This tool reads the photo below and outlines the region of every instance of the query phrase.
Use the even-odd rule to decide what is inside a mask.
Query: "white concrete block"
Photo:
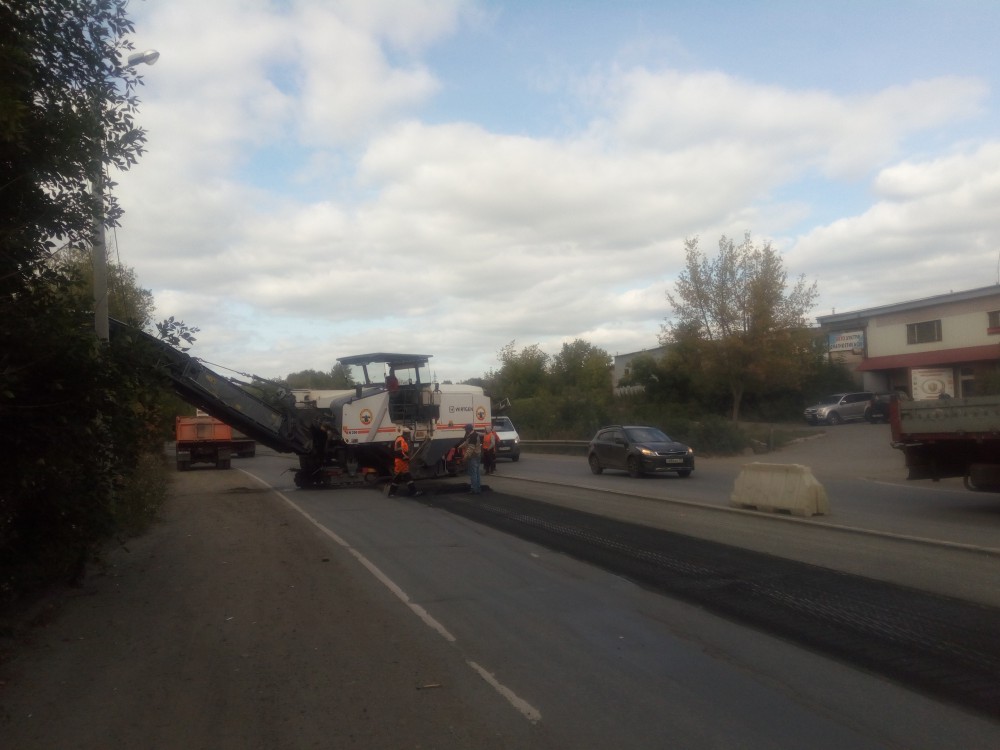
[[[744,465],[734,484],[730,505],[737,507],[749,507],[764,511],[787,511],[794,515],[803,516],[823,515],[829,513],[829,501],[826,491],[813,475],[809,467],[797,464],[774,464],[754,462]]]

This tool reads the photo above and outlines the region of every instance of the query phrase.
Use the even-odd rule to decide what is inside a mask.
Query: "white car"
[[[494,430],[498,437],[499,441],[497,452],[497,458],[509,458],[514,462],[518,461],[520,457],[520,438],[511,420],[507,417],[492,417],[492,425]]]

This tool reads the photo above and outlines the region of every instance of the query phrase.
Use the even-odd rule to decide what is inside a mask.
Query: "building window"
[[[907,344],[921,344],[942,341],[941,320],[929,321],[911,324],[907,324]]]
[[[967,398],[975,395],[975,371],[970,367],[962,367],[960,370],[960,397]]]
[[[987,313],[988,317],[988,334],[1000,334],[1000,310],[996,311],[991,311]]]

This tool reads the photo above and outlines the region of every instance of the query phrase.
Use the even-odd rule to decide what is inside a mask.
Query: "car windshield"
[[[823,398],[819,403],[824,405],[831,404],[835,404],[839,403],[842,398],[844,394],[833,394]]]
[[[640,443],[672,442],[670,438],[659,429],[648,427],[641,427],[639,428],[629,428],[626,432],[631,442]]]
[[[513,431],[514,428],[509,418],[502,417],[492,419],[493,427],[499,431]]]

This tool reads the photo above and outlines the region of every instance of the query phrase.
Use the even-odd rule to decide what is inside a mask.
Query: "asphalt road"
[[[830,513],[812,518],[813,523],[845,526],[1000,550],[1000,495],[967,491],[957,479],[940,481],[908,481],[902,452],[892,448],[888,424],[851,423],[834,427],[806,428],[812,435],[773,453],[735,457],[697,457],[696,471],[686,480],[670,473],[633,479],[624,472],[606,471],[598,477],[591,474],[584,458],[526,453],[519,463],[500,461],[497,477],[552,482],[608,492],[619,492],[645,497],[684,500],[720,507],[729,507],[733,485],[742,466],[749,462],[802,464],[808,466],[830,497]]]
[[[367,748],[909,748],[1000,747],[1000,725],[651,592],[593,567],[428,507],[370,490],[294,490],[288,458],[263,453],[228,472],[207,470],[178,474],[162,524],[115,555],[75,596],[51,604],[41,624],[13,643],[0,669],[0,746],[16,748],[104,748],[110,746],[236,748],[362,747]],[[609,487],[711,487],[713,462],[705,459],[691,480],[590,475],[581,459],[581,481],[601,480]],[[514,471],[575,471],[573,462],[526,456],[517,464],[502,463],[496,482],[549,485],[551,481],[511,480]],[[638,500],[633,512],[661,512],[668,503]],[[595,489],[590,494],[625,505],[624,493]],[[801,524],[739,515],[763,524],[801,529]],[[680,516],[698,516],[699,510],[679,503]]]

